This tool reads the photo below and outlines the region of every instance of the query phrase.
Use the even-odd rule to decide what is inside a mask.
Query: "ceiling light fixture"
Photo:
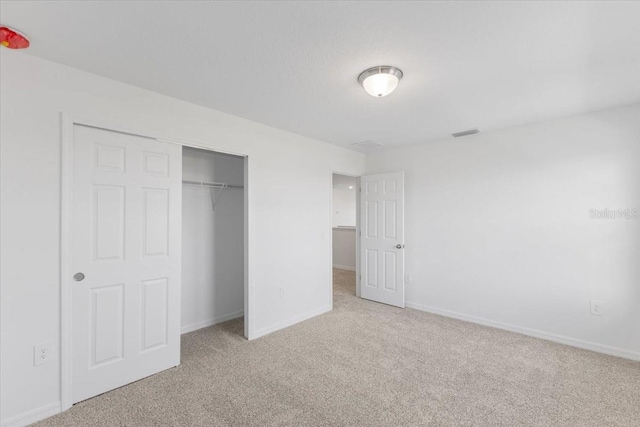
[[[403,72],[398,68],[391,66],[376,66],[363,71],[358,78],[358,82],[362,85],[366,92],[375,97],[382,97],[390,94],[395,90],[400,80],[403,76]]]

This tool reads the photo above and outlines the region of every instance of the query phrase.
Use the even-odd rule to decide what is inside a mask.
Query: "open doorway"
[[[182,231],[182,276],[181,333],[185,333],[232,320],[238,324],[232,328],[242,335],[245,299],[245,235],[245,199],[244,195],[245,179],[245,158],[238,156],[183,146]]]
[[[357,226],[358,210],[357,206],[358,184],[358,177],[349,176],[335,173],[332,176],[332,251],[333,273],[333,291],[334,295],[346,294],[351,295],[356,295],[357,282],[356,278],[357,262]]]

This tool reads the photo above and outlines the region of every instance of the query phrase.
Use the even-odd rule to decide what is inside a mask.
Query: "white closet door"
[[[74,129],[73,175],[72,263],[74,276],[72,284],[73,363],[73,401],[77,402],[180,364],[181,196],[181,147],[145,138],[94,128],[76,125]]]
[[[404,308],[405,304],[404,291],[404,172],[382,174],[365,176],[361,177],[361,207],[360,211],[361,243],[361,297],[367,299]]]

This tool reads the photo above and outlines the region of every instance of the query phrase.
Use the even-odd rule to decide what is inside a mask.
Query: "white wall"
[[[337,188],[334,187],[333,192],[333,227],[344,226],[356,226],[356,201],[355,184],[353,189]]]
[[[406,286],[406,298],[409,306],[550,338],[580,346],[633,358],[640,358],[640,219],[590,219],[590,209],[640,209],[640,104],[601,112],[418,146],[372,153],[367,158],[367,173],[406,171],[406,270],[413,278]],[[597,317],[589,313],[591,299],[603,301],[605,314]]]
[[[244,315],[244,192],[240,189],[224,189],[217,198],[215,210],[212,209],[211,189],[206,187],[183,186],[182,220],[182,272],[181,313],[183,333]],[[220,182],[235,186],[244,186],[244,158],[190,148],[183,148],[183,179],[193,181]],[[222,190],[214,189],[214,197]]]
[[[355,228],[333,228],[333,267],[338,268],[355,271],[356,267],[356,232]]]
[[[0,403],[2,423],[23,423],[57,411],[60,407],[60,361],[56,358],[46,365],[33,367],[33,345],[52,341],[56,354],[60,347],[60,231],[61,113],[84,117],[117,127],[165,139],[186,141],[218,150],[248,155],[249,238],[250,336],[256,337],[327,310],[331,305],[330,178],[332,169],[360,176],[365,161],[361,154],[113,81],[3,48],[0,53],[1,152],[0,219],[1,242],[0,273],[1,367]],[[280,297],[279,287],[286,288],[285,297]]]

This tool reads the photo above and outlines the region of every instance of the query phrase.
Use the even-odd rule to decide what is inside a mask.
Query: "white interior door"
[[[180,352],[181,184],[181,147],[146,138],[83,126],[75,125],[73,138],[72,271],[74,275],[72,284],[73,396],[74,403],[113,389],[179,364]]]
[[[404,172],[362,176],[361,181],[360,213],[361,217],[360,225],[361,229],[360,256],[361,282],[361,297],[367,299],[404,308],[405,303],[404,296]]]

